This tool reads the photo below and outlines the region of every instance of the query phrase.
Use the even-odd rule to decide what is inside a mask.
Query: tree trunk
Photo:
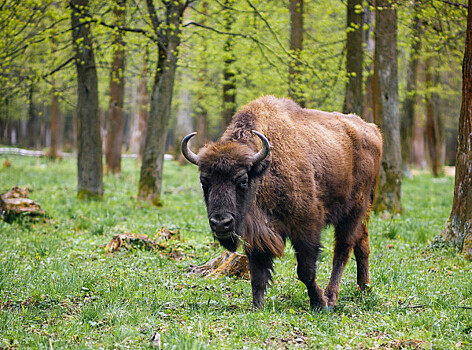
[[[291,21],[290,44],[290,52],[292,56],[289,59],[289,78],[288,76],[289,89],[288,93],[291,98],[303,107],[305,107],[306,101],[304,95],[304,88],[302,78],[302,72],[301,53],[303,49],[303,0],[290,0],[290,17]]]
[[[236,111],[236,78],[233,65],[235,60],[233,51],[234,41],[232,36],[228,35],[225,42],[223,50],[224,55],[223,88],[223,115],[222,128],[224,131],[230,123]],[[225,29],[226,32],[231,32],[232,26],[234,22],[234,17],[231,9],[225,9],[223,17]],[[225,6],[230,7],[234,4],[235,0],[225,0]]]
[[[348,0],[347,5],[347,31],[346,54],[346,69],[348,80],[346,87],[346,91],[343,109],[343,113],[354,113],[362,117],[364,111],[363,102],[364,102],[363,91],[363,28],[364,16],[362,8],[362,0]]]
[[[413,141],[413,131],[415,123],[415,107],[417,99],[417,84],[418,62],[418,56],[420,52],[421,43],[420,38],[422,33],[421,22],[418,15],[419,9],[419,5],[417,1],[413,0],[413,7],[414,15],[411,27],[411,48],[407,70],[407,79],[406,94],[402,106],[402,112],[400,128],[402,164],[402,173],[407,176],[411,176],[410,164]]]
[[[369,57],[373,57],[375,48],[375,42],[374,38],[372,34],[375,21],[375,12],[370,7],[374,5],[373,0],[370,0],[364,10],[364,21],[367,25],[367,30],[364,31],[364,42],[366,46],[367,56]],[[365,120],[372,123],[374,122],[373,117],[373,63],[365,66],[366,75],[365,90],[364,103],[364,107],[363,116]]]
[[[181,149],[180,145],[183,138],[194,130],[193,128],[192,115],[192,101],[189,89],[185,87],[188,85],[184,83],[184,87],[180,91],[179,101],[180,103],[176,115],[176,124],[174,134],[174,145],[175,155],[181,165],[184,165],[186,161],[181,153]]]
[[[40,148],[41,135],[40,122],[39,116],[34,105],[33,94],[34,96],[34,86],[31,84],[28,97],[28,107],[27,130],[27,142],[24,143],[29,147],[37,149]]]
[[[466,258],[472,259],[472,150],[472,0],[468,0],[468,5],[467,28],[466,35],[465,52],[463,62],[463,73],[462,100],[459,124],[455,179],[454,198],[450,216],[442,233],[444,239],[457,245],[465,254]]]
[[[199,149],[204,146],[208,139],[208,123],[207,119],[208,115],[208,112],[205,101],[205,96],[204,91],[208,80],[207,73],[207,41],[202,41],[203,49],[203,54],[201,58],[202,63],[202,67],[198,75],[198,80],[199,88],[197,92],[196,101],[196,129],[197,135],[194,137],[195,141],[194,140],[195,149]],[[202,25],[205,25],[205,19],[207,15],[208,2],[203,1],[202,6],[202,19],[201,21]]]
[[[401,157],[399,112],[397,61],[397,32],[396,11],[392,4],[389,0],[376,0],[377,10],[375,32],[374,83],[373,93],[374,97],[374,120],[379,126],[384,136],[384,149],[379,181],[378,185],[379,189],[374,205],[376,211],[386,210],[396,213],[402,211],[401,202]]]
[[[71,20],[73,29],[72,34],[73,45],[75,50],[75,62],[77,71],[78,87],[77,110],[77,146],[78,184],[77,191],[79,199],[91,197],[101,197],[103,193],[103,189],[102,176],[103,172],[102,159],[102,145],[100,133],[100,126],[99,105],[97,83],[97,72],[95,63],[91,33],[90,23],[87,23],[89,17],[88,10],[89,4],[88,0],[73,0],[70,2],[72,9],[72,13]]]
[[[425,136],[429,160],[432,173],[435,177],[439,176],[441,172],[442,148],[442,131],[443,127],[440,116],[439,107],[439,95],[433,89],[439,84],[439,73],[436,71],[433,72],[432,61],[431,57],[427,57],[425,64],[425,82],[427,91],[426,92],[426,115]]]
[[[123,113],[124,93],[125,49],[125,44],[123,39],[124,33],[119,30],[114,33],[113,48],[113,58],[110,82],[110,97],[105,150],[106,166],[108,170],[115,174],[121,172],[121,155],[124,133],[124,118]],[[113,11],[116,25],[121,26],[124,24],[126,15],[126,0],[115,0]]]
[[[162,179],[163,163],[165,148],[168,122],[170,113],[175,75],[178,58],[178,49],[181,39],[181,23],[184,11],[187,5],[183,0],[166,2],[166,25],[163,30],[158,23],[153,4],[151,0],[147,0],[148,9],[153,23],[154,29],[156,33],[166,32],[161,35],[161,42],[158,46],[158,62],[152,91],[150,112],[147,125],[147,132],[143,155],[139,185],[139,198],[150,202],[155,205],[161,205],[161,200],[160,196]]]
[[[142,161],[145,140],[146,136],[148,113],[149,104],[148,83],[148,51],[146,50],[141,71],[139,83],[137,91],[137,97],[135,103],[136,107],[136,111],[133,115],[132,128],[130,144],[131,153],[137,153],[140,161]]]
[[[57,97],[55,93],[54,85],[53,83],[53,88],[51,92],[51,96],[50,119],[50,133],[51,131],[50,140],[50,147],[48,155],[49,158],[54,159],[58,158],[58,152],[60,136],[60,114],[59,102]]]

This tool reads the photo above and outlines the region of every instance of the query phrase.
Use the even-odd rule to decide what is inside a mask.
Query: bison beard
[[[369,282],[369,240],[366,226],[382,152],[382,138],[377,126],[363,121],[357,116],[303,109],[291,100],[266,96],[249,103],[236,114],[219,141],[205,145],[196,155],[188,147],[188,141],[195,133],[186,136],[182,142],[182,152],[189,161],[199,166],[201,182],[210,225],[214,235],[227,250],[235,251],[242,239],[249,262],[254,307],[262,308],[265,289],[271,277],[274,258],[283,256],[286,238],[290,239],[295,250],[298,264],[297,271],[299,278],[307,287],[311,308],[316,309],[334,306],[337,300],[341,275],[353,249],[357,264],[357,284],[362,290]],[[322,228],[331,223],[335,228],[335,241],[333,267],[329,284],[324,292],[316,283],[316,269],[320,246],[320,236]]]

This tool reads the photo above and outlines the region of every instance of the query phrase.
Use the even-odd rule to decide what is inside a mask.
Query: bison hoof
[[[326,306],[324,307],[320,310],[324,313],[332,313],[334,309],[334,307],[332,306]]]

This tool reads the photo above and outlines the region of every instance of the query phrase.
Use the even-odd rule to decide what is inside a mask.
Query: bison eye
[[[236,183],[239,188],[244,189],[248,187],[248,178],[247,174],[244,174],[244,175],[236,179]]]

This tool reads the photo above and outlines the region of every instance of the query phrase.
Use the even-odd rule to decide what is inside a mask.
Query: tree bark
[[[55,93],[54,85],[53,83],[53,88],[51,92],[51,96],[50,119],[50,130],[51,134],[50,139],[50,147],[48,155],[49,158],[54,159],[58,158],[58,151],[59,145],[61,125],[60,120],[60,111],[59,102],[57,97]]]
[[[223,86],[223,115],[222,128],[224,131],[231,122],[232,118],[236,111],[236,76],[234,70],[235,57],[233,52],[234,40],[232,36],[228,35],[224,44],[223,51],[224,55]],[[234,4],[235,0],[225,0],[225,6],[227,7],[223,12],[223,17],[225,29],[226,32],[231,32],[234,21],[234,17],[231,9],[227,8]]]
[[[402,104],[402,114],[400,124],[401,150],[402,160],[402,173],[407,176],[411,176],[410,164],[413,141],[413,131],[415,123],[415,107],[417,100],[417,89],[418,61],[418,56],[420,52],[421,44],[420,38],[422,33],[421,22],[418,15],[419,9],[419,5],[417,1],[413,0],[413,8],[414,14],[411,27],[411,46],[409,59],[407,69],[407,78],[406,95]]]
[[[364,31],[364,42],[366,46],[366,52],[368,57],[373,57],[375,49],[375,40],[372,34],[375,22],[375,11],[370,8],[374,6],[374,1],[370,0],[364,10],[364,23],[368,24],[367,30]],[[364,103],[364,107],[363,116],[366,121],[373,123],[373,103],[374,105],[373,96],[373,62],[365,67],[366,74],[365,90]]]
[[[346,86],[346,91],[343,109],[343,113],[354,113],[362,117],[364,111],[363,82],[363,28],[364,16],[362,8],[362,0],[348,0],[347,5],[347,31],[346,54],[346,71],[348,79]]]
[[[70,2],[72,9],[71,21],[72,25],[72,37],[75,54],[75,63],[77,71],[78,87],[77,110],[77,148],[78,184],[77,191],[79,199],[88,198],[101,197],[103,193],[103,187],[102,176],[103,172],[102,157],[102,145],[100,131],[99,105],[97,83],[97,72],[95,62],[91,32],[90,23],[86,23],[90,17],[88,13],[89,4],[88,0],[73,0]]]
[[[148,113],[149,104],[148,83],[148,51],[146,50],[142,66],[138,88],[137,89],[135,103],[136,109],[133,115],[132,128],[130,144],[131,153],[137,153],[140,161],[142,161],[145,140],[146,136]]]
[[[304,107],[306,103],[304,95],[304,88],[302,78],[302,70],[301,55],[303,48],[303,0],[290,0],[290,15],[291,21],[290,44],[290,52],[292,56],[289,60],[289,75],[288,79],[289,87],[289,96],[301,106]]]
[[[203,40],[202,45],[204,46],[202,50],[203,54],[201,58],[202,63],[202,67],[199,72],[198,76],[198,80],[199,88],[197,92],[196,101],[196,129],[197,135],[194,137],[195,141],[194,140],[195,149],[199,149],[204,146],[208,139],[208,112],[205,101],[205,95],[204,91],[208,80],[207,73],[208,72],[207,65],[207,42]],[[208,3],[205,1],[203,1],[202,6],[202,19],[201,21],[202,25],[205,25],[205,19],[207,15]]]
[[[193,132],[192,109],[192,101],[189,89],[185,87],[188,85],[184,83],[184,87],[180,91],[179,102],[179,106],[176,113],[176,124],[174,132],[174,145],[175,155],[181,165],[183,165],[187,162],[181,153],[181,149],[180,145],[183,138],[190,133]]]
[[[432,61],[431,57],[427,57],[425,64],[425,82],[427,91],[426,92],[426,114],[425,137],[430,165],[433,176],[438,177],[441,172],[442,149],[443,141],[442,132],[443,127],[440,116],[439,107],[439,95],[433,89],[439,84],[439,74],[432,66]]]
[[[143,155],[139,185],[139,198],[155,205],[161,205],[161,197],[160,199],[164,155],[169,117],[178,58],[178,50],[181,39],[181,24],[183,13],[187,6],[187,2],[182,0],[165,2],[166,12],[165,17],[165,29],[160,23],[156,15],[152,0],[147,0],[147,4],[155,32],[160,38],[158,46],[158,64],[155,75],[151,98],[151,104],[147,127],[147,132]]]
[[[459,122],[458,141],[456,157],[456,165],[454,195],[452,209],[448,220],[442,234],[444,239],[457,245],[465,254],[466,258],[472,259],[472,0],[468,0],[468,11],[465,49],[462,74],[463,83],[462,90],[462,102]]]
[[[125,52],[124,33],[119,30],[114,33],[113,48],[113,57],[110,81],[110,97],[108,118],[107,127],[105,152],[106,166],[108,170],[115,174],[121,172],[121,153],[124,135],[124,118],[123,111],[125,82],[124,78],[125,64]],[[126,14],[126,0],[115,0],[113,11],[116,25],[120,26],[124,25]]]
[[[27,142],[24,143],[31,148],[36,148],[36,149],[40,148],[41,138],[40,119],[35,107],[33,98],[34,92],[34,86],[31,84],[28,96],[28,108],[27,131]]]
[[[399,113],[397,58],[397,30],[396,11],[391,1],[387,0],[376,0],[375,46],[374,69],[374,87],[373,91],[374,99],[374,120],[380,128],[384,136],[384,150],[378,185],[379,190],[374,205],[376,211],[388,211],[396,213],[402,211],[401,200],[401,157]]]

